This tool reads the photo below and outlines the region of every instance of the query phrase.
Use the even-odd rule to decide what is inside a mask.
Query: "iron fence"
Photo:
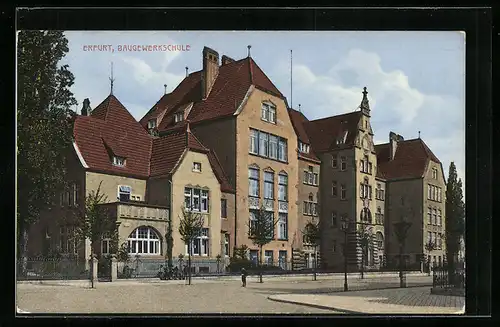
[[[34,258],[28,258],[27,260],[19,259],[17,262],[18,266],[17,273],[17,280],[55,280],[78,279],[86,279],[90,278],[89,265],[84,259],[75,257],[63,257],[57,258],[38,257]]]
[[[453,269],[451,269],[447,266],[437,266],[433,268],[433,288],[465,288],[465,269],[461,267]]]

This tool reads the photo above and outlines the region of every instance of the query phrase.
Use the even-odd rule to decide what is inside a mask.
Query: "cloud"
[[[295,108],[299,102],[303,111],[310,120],[354,111],[358,108],[362,98],[362,87],[367,86],[372,116],[371,120],[375,135],[375,143],[387,143],[390,130],[400,134],[407,139],[416,138],[420,130],[421,137],[442,162],[447,177],[450,162],[454,161],[457,167],[458,175],[465,183],[465,107],[464,100],[450,95],[425,93],[410,85],[409,77],[401,70],[385,70],[382,65],[382,60],[378,54],[360,49],[351,49],[330,67],[319,72],[314,72],[306,65],[296,62],[293,67],[293,77],[295,94],[294,98]],[[284,63],[279,63],[270,76],[279,85],[285,85],[290,73],[290,67]],[[426,78],[432,79],[433,75]]]

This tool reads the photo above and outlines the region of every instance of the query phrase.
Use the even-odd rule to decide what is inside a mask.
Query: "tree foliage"
[[[305,227],[303,231],[304,240],[309,244],[310,244],[314,246],[318,246],[319,245],[320,237],[319,224],[316,224],[312,222],[308,222]]]
[[[60,191],[65,185],[65,156],[70,148],[72,141],[72,128],[74,113],[70,108],[78,103],[69,89],[74,82],[74,76],[69,70],[68,65],[60,65],[60,62],[68,51],[68,42],[62,31],[19,31],[18,36],[17,61],[17,186],[18,193],[17,200],[17,221],[20,234],[20,250],[24,255],[27,238],[27,231],[31,224],[39,220],[40,214],[43,210],[51,207],[57,199],[56,192]]]
[[[182,209],[182,214],[180,218],[179,228],[179,232],[182,240],[188,245],[188,272],[189,284],[191,284],[191,260],[192,244],[195,239],[201,235],[204,224],[204,219],[202,214],[189,210],[183,206]]]
[[[108,207],[104,205],[107,201],[107,197],[101,191],[102,180],[97,189],[90,192],[85,199],[85,207],[83,208],[75,207],[72,221],[67,222],[74,227],[76,237],[81,241],[87,239],[91,242],[91,252],[95,245],[99,243],[103,238],[110,238],[112,241],[110,245],[110,253],[116,254],[118,251],[118,233],[116,219],[111,213]]]
[[[464,235],[465,229],[465,205],[463,199],[462,180],[457,178],[457,171],[454,162],[451,162],[449,170],[449,176],[447,181],[446,198],[446,212],[445,210],[446,218],[445,217],[446,225],[446,235],[445,239],[446,243],[447,259],[451,267],[454,267],[454,259],[460,249],[461,239]]]

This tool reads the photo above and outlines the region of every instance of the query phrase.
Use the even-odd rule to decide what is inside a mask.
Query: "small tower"
[[[368,92],[366,87],[364,87],[362,92],[363,96],[360,106],[362,113],[367,116],[370,117],[370,110],[369,101],[367,97]]]

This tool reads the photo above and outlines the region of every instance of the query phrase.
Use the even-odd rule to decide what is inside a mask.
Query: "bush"
[[[233,257],[230,259],[230,263],[227,267],[228,272],[240,272],[242,268],[245,268],[247,271],[252,269],[254,266],[253,262],[247,259]]]

